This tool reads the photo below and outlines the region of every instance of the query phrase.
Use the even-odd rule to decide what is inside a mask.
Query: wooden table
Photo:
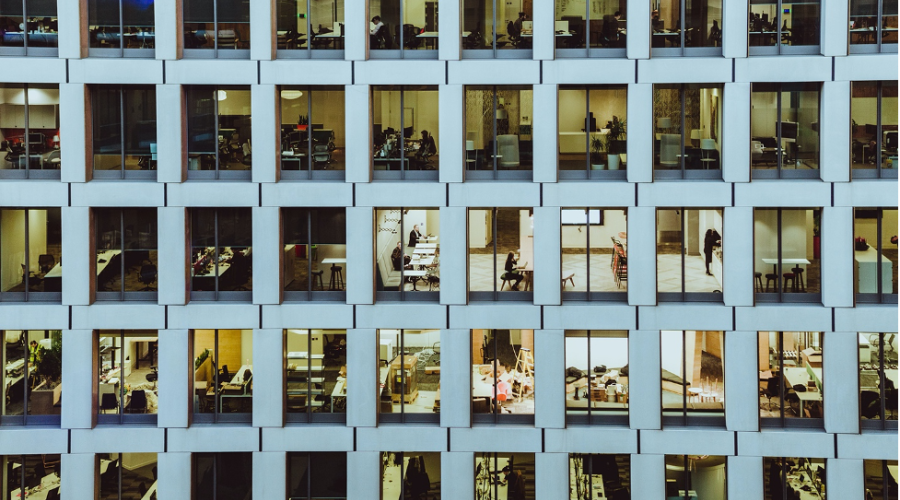
[[[802,385],[806,387],[810,378],[806,368],[796,367],[784,367],[783,370],[786,389],[798,385]],[[807,390],[806,392],[794,392],[799,397],[801,413],[802,415],[806,401],[823,401],[822,392],[816,391],[811,391]],[[822,378],[822,368],[811,368],[822,384],[824,387],[824,382]]]

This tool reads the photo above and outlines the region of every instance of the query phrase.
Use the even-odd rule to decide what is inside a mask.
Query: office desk
[[[855,287],[855,293],[867,293],[865,294],[877,293],[878,267],[879,260],[881,264],[882,291],[885,293],[891,293],[893,289],[893,264],[888,258],[883,255],[879,255],[876,249],[869,246],[863,251],[854,250],[855,276],[856,274]]]
[[[332,32],[320,34],[314,34],[313,40],[318,39],[325,39],[328,44],[333,44],[335,49],[339,49],[343,47],[342,43],[344,38],[340,31],[332,31]]]
[[[304,152],[295,153],[291,151],[282,151],[281,154],[282,170],[305,170],[308,166],[306,160],[307,156]]]
[[[61,263],[57,263],[54,267],[43,276],[44,284],[44,291],[61,291],[61,286],[62,270]],[[117,250],[107,250],[98,253],[97,258],[96,273],[98,277],[109,265],[113,261],[120,255],[121,251]]]
[[[322,264],[346,264],[347,261],[346,257],[336,257],[334,258],[326,258],[321,261]]]
[[[809,265],[810,261],[806,259],[802,258],[785,258],[781,260],[783,268],[783,272],[790,272],[789,269],[784,267],[784,264],[791,265]],[[773,274],[778,274],[778,270],[777,267],[779,262],[777,258],[774,259],[770,258],[765,258],[761,260],[766,264],[773,264]]]
[[[142,496],[141,500],[149,500],[153,494],[157,491],[157,481],[154,481],[143,497]]]
[[[60,486],[60,478],[54,472],[43,477],[40,485],[33,488],[26,488],[26,500],[45,500],[49,493],[49,491]],[[11,492],[11,498],[15,500],[20,499],[20,489],[18,488]]]
[[[419,38],[424,39],[426,48],[429,42],[431,43],[431,48],[435,50],[436,41],[438,38],[438,31],[425,31],[427,32],[422,32],[416,35],[418,39]]]
[[[338,376],[335,386],[331,394],[332,400],[330,407],[330,412],[334,414],[335,401],[333,401],[337,398],[346,398],[347,394],[346,389],[346,378]]]
[[[556,37],[569,37],[573,36],[571,31],[556,31],[555,34]],[[522,32],[520,35],[521,38],[531,38],[533,37],[533,33],[531,32]]]
[[[749,38],[751,46],[774,46],[775,37],[777,36],[777,31],[749,31]]]
[[[434,255],[422,254],[414,254],[414,255],[409,264],[413,266],[427,266],[433,264],[434,260]]]
[[[30,31],[28,35],[29,46],[58,47],[58,33],[54,32],[42,32]],[[25,36],[25,32],[5,32],[3,35],[3,45],[23,46]]]
[[[244,387],[244,375],[246,371],[251,370],[252,373],[252,365],[242,365],[241,367],[228,384],[242,386],[240,391],[233,389],[226,389],[223,382],[221,392],[219,399],[220,407],[219,412],[223,414],[224,403],[226,398],[250,398],[252,395],[250,387]],[[231,391],[236,393],[227,394],[226,391]]]
[[[409,170],[410,157],[403,158],[374,158],[374,170],[381,170],[398,171],[402,169],[405,170]]]
[[[435,254],[437,249],[435,248],[421,248],[420,249],[418,245],[417,246],[413,251],[414,254],[421,255],[433,255]]]
[[[434,243],[423,243],[419,242],[421,243],[417,243],[415,248],[430,249],[437,249],[438,244]],[[419,240],[420,241],[424,241],[425,239],[424,237]]]
[[[797,367],[784,367],[783,370],[786,388],[792,387],[799,384],[805,386],[810,379],[809,375],[805,368]],[[800,401],[801,416],[802,416],[804,408],[806,402],[811,401],[823,401],[822,393],[817,391],[813,392],[808,390],[805,392],[795,392]],[[824,381],[822,378],[822,368],[812,368],[812,369],[824,387]]]

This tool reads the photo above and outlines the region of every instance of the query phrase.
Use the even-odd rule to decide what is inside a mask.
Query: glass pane
[[[748,26],[749,32],[749,46],[776,46],[778,36],[777,32],[779,19],[777,2],[773,0],[751,0],[750,5],[750,13]],[[787,40],[786,35],[782,35],[786,44]]]
[[[216,99],[221,95],[212,87],[195,86],[187,88],[187,100],[188,166],[189,170],[215,170],[217,165],[216,158],[217,145],[216,130]]]
[[[380,395],[380,399],[391,402],[391,413],[439,413],[440,409],[437,393],[440,386],[440,377],[435,368],[439,366],[440,352],[440,330],[379,330],[380,358],[387,358],[382,368],[382,372],[387,382]],[[382,414],[387,408],[385,404],[381,408]],[[382,351],[387,355],[381,357]]]
[[[686,249],[684,261],[685,285],[685,292],[723,293],[723,257],[722,253],[723,209],[700,209],[698,210],[685,210],[684,224],[686,233],[683,245]]]
[[[658,0],[651,3],[651,24],[653,29],[652,40],[652,47],[664,48],[665,47],[681,47],[682,14],[679,0]],[[689,1],[688,8],[690,9]]]
[[[406,118],[406,113],[400,109],[402,92],[401,87],[373,87],[373,128],[374,140],[376,148],[374,154],[374,169],[379,170],[391,170],[396,171],[409,169],[408,160],[403,158],[404,146],[405,139],[413,137],[413,130],[411,125],[408,135],[401,124],[401,115]],[[408,116],[412,119],[412,109]]]
[[[0,373],[0,380],[3,390],[2,394],[3,398],[0,402],[0,416],[24,415],[25,390],[29,380],[26,371],[26,362],[30,363],[33,356],[27,332],[19,330],[6,330],[1,332],[5,338],[4,349],[5,370]]]
[[[465,146],[466,154],[465,161],[467,170],[493,170],[495,153],[494,146],[494,134],[495,94],[492,87],[476,87],[468,86],[466,90],[465,113],[466,133]]]
[[[91,48],[121,48],[120,0],[88,0],[89,43]]]
[[[314,34],[312,38],[312,49],[343,49],[344,31],[344,0],[309,0],[310,4],[311,27]]]
[[[26,253],[29,253],[25,235],[26,225],[25,210],[4,209],[0,211],[0,260],[0,292],[24,292],[27,286],[27,278],[33,273],[40,274],[41,272],[38,260],[33,256],[29,254],[30,261],[26,270]]]
[[[212,49],[215,45],[215,7],[212,1],[206,0],[186,0],[183,5],[183,21],[185,33],[184,48],[191,49],[201,48],[204,49]]]
[[[496,210],[497,223],[497,246],[496,253],[493,257],[498,286],[497,291],[505,291],[510,292],[522,290],[527,291],[531,290],[534,266],[533,231],[533,220],[530,209],[518,209],[502,208]],[[476,279],[483,280],[491,277],[483,273],[477,277],[470,262],[470,282]]]
[[[96,249],[97,291],[121,291],[123,283],[121,265],[123,242],[121,231],[121,217],[122,211],[113,209],[100,209],[95,211]]]
[[[825,460],[816,458],[776,457],[763,457],[763,468],[765,492],[764,500],[776,500],[784,498],[799,498],[803,495],[813,495],[817,498],[826,499],[825,477],[826,479]]]
[[[467,50],[480,49],[491,49],[493,46],[494,34],[494,6],[493,1],[471,0],[464,0],[462,5],[463,9],[462,36],[462,47]],[[498,37],[498,42],[502,41],[504,45],[509,42]],[[505,28],[501,34],[505,32]]]
[[[587,243],[589,222],[587,209],[562,209],[561,215],[562,224],[561,228],[562,254],[562,292],[586,292],[588,283],[586,277],[590,276],[587,265],[588,253]],[[592,267],[595,262],[591,261],[591,274],[601,272],[602,268],[598,269]],[[592,249],[598,242],[592,242]]]
[[[309,88],[299,88],[283,87],[280,93],[281,119],[281,170],[309,170],[310,157],[309,153],[310,115],[309,111],[310,93]]]
[[[820,0],[803,0],[799,2],[782,4],[783,11],[782,18],[783,23],[782,32],[787,32],[787,42],[784,39],[786,34],[782,33],[783,43],[788,43],[793,46],[812,46],[819,45],[820,35]]]
[[[591,137],[592,169],[594,169],[594,160],[599,152],[601,164],[605,163],[609,170],[624,169],[627,152],[626,130],[627,100],[627,87],[610,86],[601,88],[591,88],[588,92],[590,111],[588,119],[585,123],[589,125],[592,131]],[[603,151],[607,155],[603,163]],[[598,123],[595,128],[594,124],[595,119]],[[594,141],[599,139],[599,143]]]
[[[599,168],[603,162],[602,153],[604,145],[601,141],[602,137],[597,132],[597,119],[591,111],[588,118],[584,118],[589,89],[561,87],[558,93],[558,134],[559,170],[586,170],[588,151],[590,151],[592,169]]]
[[[477,453],[475,457],[475,498],[483,500],[494,500],[513,499],[534,500],[534,475],[524,473],[534,465],[534,453]]]
[[[878,82],[851,82],[851,132],[852,142],[851,155],[853,168],[862,168],[875,169],[878,162],[879,153],[877,149],[878,119]],[[895,113],[896,111],[896,94],[893,99]],[[887,98],[881,101],[886,102]]]
[[[99,454],[99,478],[100,500],[120,500],[143,499],[145,495],[149,498],[156,490],[157,453],[110,453],[108,454]],[[121,485],[121,497],[119,493]]]
[[[216,214],[214,209],[193,209],[191,216],[191,243],[192,247],[191,260],[191,291],[216,291],[216,278],[220,273],[220,266],[214,264],[216,258],[215,251],[216,226],[215,221]]]
[[[24,47],[25,35],[25,29],[23,7],[23,2],[20,0],[11,0],[0,3],[0,23],[4,28],[3,34],[0,38],[0,46],[7,47]]]
[[[125,126],[124,130],[125,164],[125,169],[132,170],[147,170],[155,168],[155,161],[153,157],[156,152],[156,110],[155,87],[125,87],[122,92],[125,106],[124,114]]]
[[[859,333],[860,354],[859,359],[860,381],[860,414],[863,419],[880,419],[897,420],[897,411],[892,408],[892,401],[896,399],[898,376],[897,366],[898,362],[897,337],[896,333]],[[885,412],[882,417],[881,402],[882,394],[885,399]],[[883,360],[879,356],[883,349]]]
[[[603,455],[569,454],[570,500],[581,500],[585,498],[598,498],[599,495],[604,495],[599,498],[630,498],[630,456],[626,454],[614,455]]]
[[[553,3],[555,3],[555,29],[557,32],[555,38],[555,45],[557,49],[571,48],[575,49],[580,48],[585,48],[587,37],[586,29],[587,3],[571,2],[558,0]],[[609,24],[616,34],[617,32],[611,21]],[[612,17],[610,13],[602,19],[607,22],[607,16]],[[607,30],[604,30],[604,36]]]
[[[416,2],[402,2],[403,10],[403,48],[412,50],[421,49],[429,49],[436,50],[438,46],[438,1]]]
[[[156,209],[127,209],[123,211],[124,225],[124,262],[125,268],[124,291],[156,291],[156,282],[158,273],[157,228]]]
[[[216,453],[216,465],[215,484],[216,500],[238,500],[251,497],[252,487],[252,453]]]
[[[252,233],[252,217],[250,208],[238,208],[236,209],[218,209],[219,257],[218,271],[219,277],[219,289],[234,291],[241,290],[248,291],[252,290],[252,251],[251,247]]]
[[[716,170],[721,168],[720,158],[722,127],[721,111],[723,89],[719,86],[715,87],[710,87],[695,85],[686,85],[684,89],[685,109],[685,123],[684,130],[685,148],[684,165],[686,169]]]
[[[882,85],[881,114],[881,127],[882,141],[881,164],[882,168],[899,168],[897,159],[898,149],[898,88],[897,81],[884,81]]]
[[[216,0],[216,12],[218,24],[217,45],[218,49],[250,49],[250,0]]]
[[[305,209],[293,208],[283,208],[282,212],[283,222],[283,239],[285,244],[284,253],[284,268],[285,272],[284,287],[285,291],[309,291],[310,275],[309,262],[313,255],[313,250],[309,245],[309,211]]]
[[[94,170],[118,170],[122,168],[122,123],[121,92],[119,88],[105,86],[93,88],[91,101],[92,107]]]
[[[370,42],[369,46],[370,50],[375,50],[384,49],[388,50],[401,48],[400,29],[401,17],[399,0],[370,0],[369,5],[369,11],[373,16],[369,24],[369,28]]]
[[[25,0],[25,10],[27,18],[28,44],[29,47],[58,47],[58,34],[57,3],[52,0]]]
[[[898,462],[895,460],[864,460],[865,498],[879,500],[883,499],[892,500],[897,500],[898,496],[898,490],[897,483],[892,474],[896,473]]]
[[[310,491],[314,500],[345,500],[347,495],[347,461],[345,453],[320,453],[310,453],[310,462],[311,466],[310,473]],[[439,456],[440,454],[428,454]]]
[[[722,0],[687,0],[685,4],[686,8],[686,13],[684,25],[685,33],[685,47],[721,47],[722,4]]]
[[[277,7],[276,31],[277,37],[277,49],[307,49],[309,41],[307,38],[308,32],[309,14],[307,11],[307,0],[287,0],[278,2]]]
[[[498,87],[496,112],[492,114],[496,118],[497,141],[497,169],[502,170],[532,170],[532,120],[533,116],[532,107],[532,91],[530,87],[513,88],[509,87]]]
[[[685,331],[685,343],[687,362],[685,369],[685,380],[690,383],[687,411],[690,413],[713,416],[724,416],[725,396],[724,373],[724,331]]]
[[[218,330],[218,351],[217,360],[219,364],[219,405],[218,412],[223,413],[252,413],[252,330]]]
[[[661,372],[662,404],[663,414],[681,415],[686,405],[685,400],[688,396],[690,381],[685,379],[684,374],[685,369],[684,348],[684,331],[661,331]]]
[[[61,415],[62,380],[62,352],[61,331],[28,331],[27,336],[29,347],[29,362],[28,415]]]
[[[313,90],[311,96],[311,120],[310,125],[312,130],[313,170],[345,170],[345,105],[343,88],[337,87],[322,87],[321,90],[317,89]]]
[[[665,499],[684,499],[699,498],[713,500],[723,500],[727,499],[726,470],[726,457],[720,456],[694,455],[666,455],[665,481],[666,487]]]
[[[680,293],[684,291],[684,281],[682,265],[682,260],[685,253],[685,239],[682,228],[684,215],[682,210],[664,209],[657,209],[657,216],[657,293]]]
[[[216,382],[218,371],[215,352],[215,344],[216,330],[194,330],[193,362],[194,371],[193,375],[194,385],[193,408],[194,413],[215,413],[217,408],[217,399]]]
[[[882,0],[883,4],[882,21],[882,38],[881,42],[884,44],[898,44],[898,4],[897,0]]]
[[[236,170],[249,170],[251,166],[251,94],[249,89],[237,89],[230,88],[217,90],[218,108],[218,120],[219,128],[218,133],[219,169]]]
[[[854,45],[861,44],[877,44],[878,8],[878,4],[877,0],[850,0],[850,43]]]
[[[311,462],[318,459],[317,454],[303,453],[294,452],[287,454],[288,466],[287,464],[288,482],[287,491],[289,500],[310,500],[309,493],[310,482],[313,476],[309,475]]]
[[[155,47],[155,23],[154,2],[146,0],[122,0],[122,20],[125,33],[125,48],[146,49],[151,49]]]
[[[818,169],[819,159],[819,84],[795,84],[784,86],[781,99],[782,107],[780,122],[782,143],[785,150],[785,156],[782,160],[784,168],[809,169]]]
[[[655,85],[654,90],[654,119],[656,130],[656,138],[654,142],[656,151],[656,158],[655,169],[676,170],[682,168],[682,151],[684,139],[681,114],[682,94],[680,86]]]
[[[58,114],[59,104],[59,93],[58,86],[28,85],[28,98],[27,114],[28,120],[28,132],[27,136],[29,151],[28,169],[60,170],[60,147]],[[24,155],[25,137],[24,132],[20,137],[19,149],[18,168],[24,168],[25,164]],[[21,120],[22,124],[20,128],[24,128],[25,109],[23,106],[21,118],[15,106],[10,106],[14,111],[15,120]],[[20,97],[13,102],[24,104]],[[8,156],[7,161],[13,160]],[[13,147],[15,153],[17,148]]]

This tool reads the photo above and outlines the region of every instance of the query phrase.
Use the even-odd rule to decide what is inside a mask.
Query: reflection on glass
[[[156,414],[158,410],[158,339],[156,331],[132,332],[101,330],[99,334],[98,347],[98,413],[103,414]]]
[[[573,330],[565,333],[566,363],[566,411],[568,416],[583,415],[591,416],[620,415],[627,416],[629,391],[628,376],[628,341],[627,332]]]
[[[723,258],[722,253],[723,209],[657,209],[657,292],[661,294],[668,293],[714,293],[721,294],[723,287]]]
[[[130,86],[126,87],[98,86],[91,89],[93,157],[94,170],[148,170],[157,168],[152,158],[156,151],[156,112],[155,89],[151,86]]]
[[[819,45],[820,32],[820,0],[807,0],[797,3],[791,3],[773,0],[751,0],[748,26],[750,46],[814,46]]]
[[[881,333],[861,332],[859,336],[859,345],[860,415],[863,420],[897,420],[898,382],[898,335],[894,333]]]
[[[336,414],[346,413],[347,397],[346,384],[347,370],[346,357],[347,349],[346,330],[320,330],[288,329],[286,333],[287,350],[286,359],[286,390],[287,412],[299,414]]]
[[[252,289],[252,252],[251,248],[252,228],[252,216],[249,208],[224,208],[222,209],[194,209],[192,213],[191,234],[192,247],[191,262],[191,291],[248,291]]]
[[[531,291],[534,265],[533,230],[532,211],[528,209],[509,208],[483,209],[471,208],[469,212],[469,291],[508,292]]]
[[[187,88],[188,150],[188,170],[249,170],[251,166],[251,92],[246,87],[236,88],[222,88],[203,86],[196,86]]]
[[[760,418],[823,418],[823,377],[822,364],[823,348],[821,332],[786,332],[762,331],[758,333],[759,347],[760,396],[766,398],[766,403],[760,405]]]
[[[820,85],[815,83],[795,83],[791,84],[753,83],[751,87],[751,164],[754,169],[771,169],[814,170],[819,168],[819,109]]]
[[[404,452],[383,452],[381,456],[382,470],[382,499],[440,499],[441,469],[441,458],[440,453]]]
[[[285,208],[283,212],[284,252],[284,290],[304,292],[323,291],[341,291],[345,289],[347,274],[346,251],[346,217],[344,208],[319,208],[315,209]]]
[[[508,499],[535,500],[534,475],[524,473],[528,470],[534,470],[535,457],[533,453],[482,453],[475,454],[475,498],[481,500],[501,500]]]
[[[379,334],[379,359],[381,379],[384,384],[379,393],[381,414],[436,414],[440,413],[440,402],[437,395],[440,385],[440,375],[438,369],[440,357],[440,330],[398,330],[380,329]]]
[[[627,100],[627,88],[622,86],[582,87],[562,86],[558,92],[559,150],[559,170],[617,170],[625,168],[624,159],[627,152],[626,132]]]
[[[91,48],[153,49],[155,45],[154,1],[150,0],[88,0],[88,40]]]
[[[291,50],[324,49],[342,49],[344,33],[344,4],[342,0],[286,0],[278,2],[277,11],[277,48]]]
[[[192,469],[191,473],[192,483],[192,498],[198,500],[242,499],[251,497],[251,493],[253,489],[253,472],[252,453],[192,453]]]
[[[298,452],[287,453],[288,466],[288,497],[293,500],[315,500],[319,499],[338,500],[346,500],[347,494],[347,462],[346,453],[328,452],[302,453]]]
[[[0,374],[4,397],[0,404],[0,417],[31,415],[61,415],[62,344],[60,330],[27,330],[7,330],[0,332],[5,336],[4,351],[5,368]]]
[[[724,373],[724,331],[661,331],[661,363],[662,405],[664,415],[675,416],[698,415],[708,417],[724,417],[725,394]]]
[[[281,114],[281,167],[283,171],[337,170],[341,171],[345,169],[345,150],[344,91],[342,87],[319,86],[321,87],[282,87],[280,92]]]
[[[22,293],[23,299],[28,293],[39,292],[61,292],[62,271],[61,264],[61,210],[57,208],[24,210],[10,209],[0,210],[0,293],[5,292]]]
[[[438,90],[436,86],[395,86],[389,87],[375,86],[373,90],[373,131],[375,147],[374,154],[374,170],[437,170],[439,163],[437,147],[439,140]]]
[[[466,133],[465,146],[466,154],[465,161],[467,170],[532,170],[532,91],[530,87],[488,87],[466,86],[465,110]]]
[[[779,300],[778,293],[785,294],[816,294],[820,292],[821,275],[820,258],[820,209],[754,209],[754,280],[757,296],[771,294],[763,300]],[[785,300],[783,295],[779,299]]]
[[[184,49],[212,49],[217,48],[223,50],[250,49],[250,0],[215,0],[215,6],[211,0],[185,0],[183,7],[184,19]]]
[[[7,473],[3,476],[7,479],[2,484],[3,498],[47,497],[59,494],[61,483],[60,466],[61,456],[57,454],[45,454],[43,455],[16,455],[0,456],[0,464]]]
[[[194,330],[193,350],[194,368],[193,374],[194,388],[193,409],[194,413],[228,414],[233,413],[252,413],[252,368],[253,330]]]
[[[535,388],[534,359],[534,330],[490,330],[472,329],[472,354],[473,358],[472,375],[472,395],[473,413],[500,415],[512,414],[533,415],[535,402],[534,395]]]
[[[665,455],[665,462],[666,466],[665,477],[666,492],[664,497],[669,500],[681,499],[686,500],[700,498],[707,500],[726,500],[727,496],[726,471],[726,457],[722,456],[694,455]]]
[[[570,500],[578,500],[599,498],[624,499],[630,498],[630,456],[626,454],[569,454]]]
[[[852,169],[898,169],[896,157],[898,149],[898,89],[896,80],[879,82],[851,82],[851,151]]]
[[[802,498],[805,494],[809,498],[826,499],[826,460],[819,458],[773,457],[763,457],[763,464],[764,500],[775,500],[791,498]]]

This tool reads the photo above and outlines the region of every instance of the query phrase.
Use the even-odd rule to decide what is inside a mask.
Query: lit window
[[[473,329],[471,339],[472,345],[472,410],[475,422],[487,423],[506,422],[532,423],[535,405],[534,338],[534,330],[489,330]]]
[[[347,339],[346,330],[296,329],[285,330],[286,340],[286,419],[291,422],[344,422],[347,408]]]
[[[806,495],[812,498],[826,498],[826,481],[825,458],[769,457],[763,457],[763,466],[764,500],[775,500],[791,498],[801,498]]]
[[[62,398],[62,345],[61,330],[6,330],[1,332],[5,339],[5,369],[0,372],[4,396],[0,404],[0,424],[30,425],[59,425],[60,421]]]
[[[186,88],[187,102],[187,143],[188,179],[212,179],[249,180],[251,165],[251,91],[246,87],[227,87],[194,86]]]
[[[898,248],[896,231],[898,223],[897,209],[871,208],[873,209],[855,208],[854,213],[854,257],[855,281],[854,285],[857,302],[872,302],[897,303],[898,289],[895,272],[897,265]]]
[[[285,180],[343,180],[346,166],[345,159],[345,107],[344,88],[339,86],[295,87],[282,86],[279,95],[281,113],[280,152],[281,178]]]
[[[667,84],[654,86],[654,124],[656,128],[654,144],[654,178],[659,179],[721,179],[722,107],[723,86],[702,84]]]
[[[438,300],[440,287],[440,242],[439,238],[440,224],[439,209],[400,208],[376,209],[375,255],[376,263],[376,300]]]
[[[379,395],[380,421],[385,422],[430,422],[437,423],[439,419],[440,405],[438,394],[440,387],[440,330],[394,330],[380,329],[379,334],[379,356],[380,376]]]
[[[282,208],[282,215],[284,252],[283,257],[283,283],[285,300],[344,300],[347,275],[346,242],[346,208]]]
[[[754,285],[757,302],[798,302],[817,303],[821,301],[820,285],[821,281],[820,251],[821,209],[754,209]]]
[[[252,376],[252,330],[194,330],[193,335],[193,416],[195,422],[245,422],[250,420],[252,409],[253,383]]]
[[[677,425],[695,424],[724,426],[725,387],[724,374],[724,331],[661,331],[661,384],[664,424]]]
[[[821,332],[787,332],[761,331],[758,335],[759,342],[760,414],[762,425],[769,427],[809,427],[822,425],[824,397],[823,382],[823,337]]]
[[[565,334],[566,372],[566,414],[568,423],[628,424],[629,379],[628,374],[628,331],[567,330]]]
[[[722,39],[722,22],[723,0],[651,0],[652,56],[662,55],[709,56],[721,55]]]
[[[404,0],[368,0],[368,7],[371,18],[368,24],[370,58],[414,58],[418,59],[429,58],[436,59],[438,46],[438,2],[420,2]],[[417,51],[410,54],[406,51]]]
[[[461,38],[464,57],[479,58],[519,58],[530,59],[532,55],[533,25],[531,3],[515,4],[522,5],[520,10],[500,0],[464,0],[462,3],[463,13]]]
[[[897,429],[898,409],[898,333],[859,333],[859,370],[860,414],[864,428],[885,429]]]
[[[61,454],[44,454],[42,455],[16,455],[0,456],[0,464],[2,468],[0,479],[4,479],[2,492],[5,498],[18,498],[37,497],[60,499],[59,494],[61,483]]]
[[[344,38],[344,0],[284,0],[277,3],[276,31],[277,41],[277,57],[282,58],[343,58]]]
[[[627,0],[592,0],[583,4],[578,4],[562,0],[556,0],[555,5],[555,44],[557,57],[625,57],[626,36]]]
[[[381,456],[382,468],[382,490],[381,499],[424,499],[428,498],[439,499],[441,482],[441,454],[433,452],[383,452]]]
[[[142,332],[101,330],[98,335],[97,351],[98,387],[97,393],[98,419],[99,423],[155,423],[158,410],[159,387],[158,382],[158,336],[155,330]]]
[[[5,153],[5,158],[0,161],[0,179],[60,179],[61,153],[60,147],[59,96],[59,85],[25,84],[0,84],[0,90],[10,97],[0,108],[0,128],[6,130],[0,147]],[[0,22],[4,18],[0,14]]]
[[[476,300],[531,300],[534,265],[533,225],[532,210],[523,208],[500,208],[486,209],[470,208],[468,212],[469,240],[468,263],[469,297]]]
[[[558,95],[558,162],[560,180],[586,179],[624,180],[626,176],[627,142],[627,86],[561,86]]]
[[[893,52],[897,53],[898,33],[898,4],[896,0],[850,0],[850,24],[849,28],[850,44],[850,53]]]
[[[0,209],[0,255],[4,255],[0,262],[0,301],[57,301],[61,300],[62,284],[61,248],[62,242],[60,207],[45,209]]]
[[[688,500],[701,498],[705,500],[726,500],[727,496],[726,465],[726,457],[722,456],[694,455],[665,455],[665,483],[666,487],[665,498],[669,500]]]
[[[510,86],[466,86],[465,91],[465,177],[469,180],[485,180],[489,179],[512,180],[532,180],[533,147],[532,128],[532,98],[533,94],[531,86],[514,87]]]
[[[250,208],[197,208],[192,210],[191,225],[191,254],[190,258],[191,288],[191,300],[250,300],[252,287],[252,217]]]
[[[376,86],[372,88],[373,116],[373,130],[375,149],[373,154],[374,178],[378,180],[395,179],[421,180],[438,180],[439,158],[438,154],[439,134],[438,92],[436,86],[394,86],[390,87]]]
[[[750,5],[748,25],[750,55],[795,54],[818,54],[820,41],[820,0],[812,0],[801,2],[793,2],[789,0],[753,0]]]
[[[898,460],[863,460],[864,469],[865,500],[896,500],[898,497],[898,485],[894,476],[897,474]]]
[[[898,166],[898,113],[897,102],[898,92],[897,81],[866,81],[862,82],[851,82],[851,161],[853,178],[897,178]]]
[[[753,179],[794,178],[819,178],[819,161],[820,83],[751,83],[751,171]]]
[[[123,500],[151,498],[157,492],[157,453],[107,453],[98,455],[99,489],[99,500]]]
[[[657,209],[657,225],[656,229],[657,251],[657,294],[660,301],[700,301],[721,302],[723,298],[723,252],[722,245],[723,223],[723,210],[718,208],[702,209],[682,209]]]
[[[3,8],[0,12],[0,25],[7,27],[0,41],[0,55],[15,55],[58,56],[58,29],[57,6],[56,1],[38,0],[11,0],[3,3]]]
[[[94,213],[97,289],[97,299],[122,300],[130,298],[145,300],[155,300],[156,296],[158,275],[157,226],[157,210],[153,208],[131,208],[127,209],[95,209]]]
[[[535,453],[477,453],[475,457],[475,498],[482,500],[495,500],[514,499],[535,500],[535,481],[533,472],[535,464]]]

